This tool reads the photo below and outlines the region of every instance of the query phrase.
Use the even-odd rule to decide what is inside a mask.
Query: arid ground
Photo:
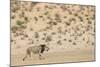
[[[95,59],[95,6],[89,5],[68,4],[64,4],[48,3],[30,2],[25,2],[21,1],[11,0],[11,66],[28,65],[40,64],[59,63],[75,62],[86,61],[94,61]],[[41,44],[45,44],[51,49],[47,52],[45,52],[44,51],[43,56],[45,59],[39,59],[37,54],[32,55],[32,57],[30,58],[28,58],[24,61],[22,60],[26,53],[27,48],[31,46],[34,46],[39,45]]]

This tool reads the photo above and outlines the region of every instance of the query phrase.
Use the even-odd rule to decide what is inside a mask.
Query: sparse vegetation
[[[11,39],[10,41],[13,42],[15,41]]]
[[[33,39],[32,41],[29,42],[31,43],[27,43],[30,45],[35,43],[34,42]]]
[[[25,23],[23,21],[17,20],[16,23],[18,26],[21,26]]]
[[[11,10],[14,14],[16,11],[12,6]]]
[[[48,42],[52,41],[52,40],[51,36],[47,36],[45,41]]]
[[[55,14],[55,20],[60,23],[61,23],[62,20],[61,19],[59,14]]]
[[[67,10],[66,6],[62,5],[61,8],[64,12],[65,11]]]
[[[35,36],[34,34],[35,38],[39,38],[39,36],[38,32],[35,32]]]
[[[14,33],[19,30],[21,29],[25,29],[26,27],[24,24],[24,22],[17,20],[16,22],[16,26],[12,26],[11,29],[12,32]]]
[[[54,35],[57,33],[55,32],[50,33],[53,35]]]
[[[64,55],[65,55],[64,58],[69,56],[66,55],[68,54],[65,54],[69,49],[70,52],[70,48],[72,51],[74,47],[76,49],[78,48],[83,49],[79,47],[81,46],[84,47],[85,45],[90,47],[90,46],[94,47],[95,43],[93,42],[95,33],[94,35],[95,30],[94,28],[94,24],[93,11],[90,16],[84,17],[82,17],[86,15],[84,14],[88,14],[87,9],[83,9],[86,11],[80,10],[75,4],[75,7],[72,6],[64,5],[59,4],[59,6],[56,4],[51,5],[53,4],[38,3],[37,5],[37,2],[23,2],[18,4],[22,4],[20,5],[12,5],[14,6],[11,16],[11,35],[12,37],[11,44],[14,44],[13,49],[16,49],[16,46],[21,46],[21,49],[19,50],[15,50],[11,52],[16,52],[11,54],[15,56],[19,55],[21,56],[17,58],[19,59],[18,60],[22,59],[21,55],[22,56],[26,54],[23,53],[23,54],[16,53],[19,51],[26,50],[26,48],[37,45],[36,46],[44,44],[50,46],[50,50],[51,52],[53,51],[59,50],[64,50]],[[18,10],[14,7],[20,7],[22,8]],[[47,59],[47,60],[53,57],[50,55]],[[91,36],[88,38],[83,36]],[[14,63],[18,61],[15,59],[15,60]],[[82,42],[80,46],[80,44],[81,40]],[[27,59],[30,61],[31,61],[31,59]],[[55,54],[54,56],[56,56],[56,51]],[[32,60],[36,60],[35,58]],[[63,57],[63,54],[63,53],[60,53],[62,54]],[[62,56],[59,56],[59,57],[60,58]],[[90,38],[92,40],[89,40]],[[19,61],[17,62],[21,63]],[[90,12],[90,7],[89,10]],[[89,41],[87,42],[88,39]],[[20,53],[22,53],[21,51]],[[49,53],[47,54],[49,55]],[[56,60],[55,58],[54,60]],[[44,59],[43,61],[45,61]],[[34,63],[33,61],[32,63]],[[76,8],[78,9],[75,9]],[[90,20],[91,19],[93,20]],[[81,22],[82,21],[84,22]]]
[[[63,39],[65,41],[68,39],[65,39],[67,38]]]
[[[62,44],[61,40],[58,40],[57,43],[58,45],[62,45]]]
[[[28,17],[24,17],[24,19],[27,23],[28,20]]]
[[[33,28],[30,28],[30,31],[33,31]]]
[[[26,27],[25,22],[18,20],[16,22],[18,28],[21,29],[25,29],[27,26]]]
[[[73,45],[76,45],[75,41],[74,43],[73,41]]]
[[[20,15],[19,13],[19,17],[21,18],[25,16],[25,14],[23,10]]]
[[[32,5],[35,5],[39,2],[32,2]]]
[[[58,27],[58,33],[62,34],[62,28],[60,27]]]
[[[48,34],[44,33],[42,34],[45,36]]]
[[[29,36],[27,34],[23,36],[27,38]]]
[[[24,17],[25,13],[26,12],[22,11],[22,17]]]
[[[43,37],[42,40],[45,40],[45,37]]]
[[[33,20],[38,21],[38,18],[36,17],[33,18],[35,19]]]
[[[49,13],[47,10],[44,14],[44,15],[48,15]]]
[[[69,22],[65,22],[66,26],[70,26],[71,23]]]
[[[21,36],[21,40],[24,40],[23,36],[22,38]]]
[[[79,21],[83,21],[83,18],[80,16],[77,17],[81,20]]]
[[[57,25],[57,22],[53,22],[53,25]]]
[[[92,45],[95,45],[94,41],[93,43],[92,41]]]
[[[18,28],[23,29],[27,28],[27,26],[23,25]]]
[[[17,26],[13,26],[11,29],[11,30],[14,34],[18,29],[18,27]]]
[[[69,40],[69,42],[72,42],[72,40]]]
[[[15,19],[16,16],[14,15],[10,17],[13,19]]]

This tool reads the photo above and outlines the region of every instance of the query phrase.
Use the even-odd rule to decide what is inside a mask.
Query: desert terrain
[[[61,63],[73,62],[90,61],[94,61],[95,59],[95,6],[89,5],[68,4],[63,4],[49,3],[31,2],[25,2],[21,1],[11,0],[11,66],[27,65],[42,64]],[[24,61],[22,60],[26,53],[27,48],[31,46],[34,46],[39,45],[41,44],[45,44],[51,49],[47,52],[44,52],[42,56],[46,58],[41,60],[37,57],[39,56],[35,54],[30,58],[28,58]]]

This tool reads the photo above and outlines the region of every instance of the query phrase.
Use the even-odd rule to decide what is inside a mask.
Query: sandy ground
[[[60,63],[75,62],[90,61],[94,61],[94,50],[92,49],[86,49],[88,50],[84,49],[83,50],[71,51],[56,52],[52,52],[44,53],[44,55],[42,55],[46,58],[41,60],[38,59],[38,55],[34,55],[32,58],[28,58],[24,61],[22,61],[22,57],[23,58],[25,54],[15,55],[11,55],[12,61],[11,59],[11,64],[12,66],[23,65],[30,65],[41,64],[45,64]],[[14,59],[15,58],[17,59]]]
[[[94,16],[95,12],[94,12],[95,7],[91,6],[72,5],[61,5],[45,3],[37,3],[35,6],[35,3],[28,2],[24,2],[16,3],[16,4],[12,2],[12,9],[11,18],[12,16],[11,23],[11,28],[15,27],[19,28],[17,30],[15,29],[16,32],[14,34],[12,29],[11,32],[11,66],[27,65],[42,64],[61,63],[85,61],[91,61],[95,60],[94,56],[95,40],[95,29],[94,31],[95,25],[95,20]],[[33,57],[32,58],[28,58],[24,61],[22,60],[25,55],[26,50],[28,47],[43,44],[47,44],[46,40],[47,36],[52,37],[52,41],[49,42],[50,51],[44,53],[43,56],[46,59],[40,60],[38,59],[38,55],[33,55]],[[20,27],[22,22],[23,22],[22,26],[26,26],[26,28],[24,29]],[[38,39],[37,37],[36,39],[35,36],[36,31],[39,35]],[[50,24],[50,22],[53,22],[54,25]],[[61,16],[57,18],[56,15],[57,15]],[[53,36],[52,32],[56,33]],[[56,43],[60,41],[62,42],[60,43]],[[59,22],[59,18],[60,20],[62,22]],[[17,23],[19,19],[19,24]],[[45,38],[45,40],[41,40],[44,38]],[[48,29],[46,28],[51,27]],[[46,34],[46,36],[43,35]],[[37,16],[37,21],[36,19]],[[56,26],[55,24],[56,21]],[[58,32],[60,31],[61,33]],[[62,30],[59,30],[60,29]]]

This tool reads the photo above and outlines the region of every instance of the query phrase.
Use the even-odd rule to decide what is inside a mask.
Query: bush
[[[14,34],[18,29],[18,27],[17,26],[13,26],[11,29],[11,30]]]
[[[52,41],[52,40],[51,36],[47,36],[46,38],[46,42],[48,42]]]
[[[17,20],[16,23],[18,26],[21,26],[25,23],[19,20]]]
[[[39,38],[39,36],[38,32],[35,32],[35,38]]]
[[[25,29],[27,27],[23,25],[19,27],[22,29]]]
[[[58,45],[62,45],[62,44],[61,40],[58,40],[57,43]]]

